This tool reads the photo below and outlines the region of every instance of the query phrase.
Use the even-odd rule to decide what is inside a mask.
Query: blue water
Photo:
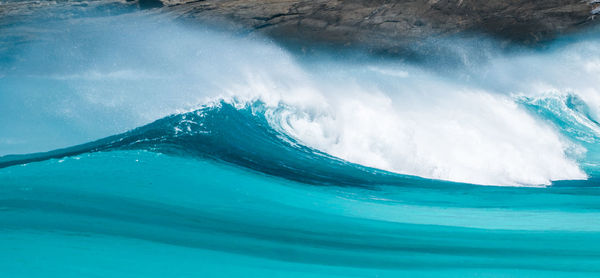
[[[454,56],[445,60],[410,62],[365,57],[360,54],[301,56],[264,39],[190,28],[150,13],[91,6],[81,11],[67,5],[41,9],[41,19],[18,21],[2,28],[8,32],[32,32],[30,42],[3,35],[0,51],[0,228],[0,277],[377,277],[597,277],[600,272],[600,96],[596,87],[600,70],[600,50],[595,32],[565,39],[546,49],[516,49],[508,53],[488,44],[458,38],[444,53]],[[51,15],[72,10],[65,20]],[[466,58],[463,53],[481,48],[479,52]]]

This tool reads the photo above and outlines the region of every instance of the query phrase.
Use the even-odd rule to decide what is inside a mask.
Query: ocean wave
[[[438,62],[439,68],[399,61],[383,61],[373,58],[352,60],[336,57],[299,57],[268,41],[254,38],[243,38],[208,30],[192,30],[164,18],[158,21],[146,14],[128,14],[115,17],[98,17],[80,24],[54,38],[26,44],[18,52],[19,59],[2,67],[0,89],[5,92],[0,106],[5,115],[23,115],[0,124],[0,132],[10,134],[12,145],[0,144],[1,153],[54,149],[129,130],[160,118],[167,117],[137,131],[180,117],[199,117],[186,113],[215,102],[247,116],[235,116],[241,126],[250,124],[261,132],[254,141],[269,141],[276,151],[290,147],[306,150],[299,157],[311,155],[309,160],[324,156],[368,169],[375,168],[388,172],[456,182],[510,186],[544,186],[558,180],[582,180],[594,175],[597,151],[591,144],[598,129],[600,94],[594,86],[598,71],[596,64],[600,53],[595,36],[584,36],[543,51],[502,52],[489,47],[473,57],[460,52],[462,64]],[[197,132],[198,146],[182,141],[169,145],[191,148],[185,152],[217,153],[246,166],[273,174],[280,170],[297,175],[327,176],[321,172],[284,168],[301,163],[286,158],[278,171],[270,168],[279,162],[266,150],[252,150],[257,145],[216,136],[232,123],[202,120],[210,129],[187,122],[140,136],[137,145],[157,139],[154,133],[181,139],[186,132]],[[548,106],[550,99],[559,99],[571,94],[571,105]],[[474,41],[449,40],[457,50]],[[236,158],[235,152],[253,155],[246,162]],[[226,133],[232,138],[243,136],[233,130]],[[44,26],[60,30],[60,22]],[[74,147],[63,153],[91,148]],[[572,74],[565,75],[561,68],[567,68]],[[118,37],[111,28],[120,28]],[[217,140],[231,140],[219,145]],[[2,161],[18,161],[8,157]],[[463,49],[477,49],[472,45]]]
[[[386,171],[385,167],[369,167],[369,163],[377,160],[368,157],[374,155],[370,145],[363,149],[353,149],[369,159],[363,164],[355,164],[357,158],[345,159],[344,155],[336,155],[335,151],[322,150],[311,146],[318,145],[315,140],[324,140],[316,133],[309,134],[310,125],[318,125],[331,116],[325,114],[311,117],[306,112],[287,105],[270,106],[261,101],[245,102],[220,100],[194,111],[172,115],[128,132],[85,144],[46,153],[16,156],[7,156],[0,158],[0,167],[4,167],[52,158],[58,158],[90,152],[138,149],[147,150],[182,156],[189,156],[226,162],[268,174],[307,183],[348,186],[393,185],[419,184],[424,185],[432,184],[433,180],[418,178],[412,173],[403,173],[399,171]],[[534,160],[528,160],[522,156],[515,158],[505,152],[504,156],[508,162],[533,163],[551,175],[576,171],[572,176],[557,176],[563,180],[587,178],[574,162],[567,164],[571,169],[566,168],[554,160],[548,160],[548,154],[538,154],[535,148],[531,153],[536,156]],[[361,133],[353,134],[344,129],[338,136],[336,144],[346,144],[352,149],[361,144],[345,143],[344,140],[357,140],[353,138],[343,138],[343,136],[369,136],[373,134]],[[365,122],[362,127],[357,127],[357,122],[323,125],[324,127],[343,126],[368,130],[369,122]],[[399,140],[400,136],[386,136],[397,139],[387,147],[389,153],[393,155],[396,147],[408,148]],[[582,155],[571,150],[563,149],[565,145],[558,145],[561,152],[559,158],[566,160],[567,151],[572,151],[567,155]],[[506,165],[500,165],[501,178],[505,179],[512,174]],[[538,129],[533,125],[524,127],[538,137],[543,130]],[[526,113],[520,112],[524,118],[515,118],[522,122],[529,117],[531,123],[539,124]],[[520,173],[531,176],[534,172],[531,165],[526,169],[520,169]],[[493,175],[496,168],[489,167],[483,174]],[[564,167],[553,172],[549,164]],[[454,153],[460,152],[455,145],[447,152]],[[375,130],[394,129],[394,124]],[[516,185],[508,180],[497,185]],[[325,132],[334,132],[331,130],[320,130],[322,137]],[[497,141],[493,141],[489,144],[500,145]],[[540,184],[530,183],[525,185],[534,186]],[[534,144],[540,146],[540,138]],[[565,144],[556,138],[558,144]],[[357,107],[347,107],[355,111]],[[494,159],[485,156],[481,159]],[[439,151],[431,154],[441,155]],[[412,147],[419,142],[412,142]],[[478,153],[472,150],[468,153]]]

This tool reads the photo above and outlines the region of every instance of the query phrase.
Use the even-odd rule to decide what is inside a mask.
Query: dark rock
[[[560,35],[580,30],[594,23],[594,13],[598,13],[599,1],[563,0],[407,0],[400,1],[384,0],[213,0],[196,1],[175,0],[163,0],[164,10],[181,18],[198,22],[209,23],[229,29],[243,30],[265,34],[280,41],[304,44],[317,42],[325,45],[346,46],[353,46],[391,53],[402,52],[409,45],[417,44],[425,39],[440,38],[463,34],[482,33],[507,41],[527,45],[533,45],[550,40]]]
[[[6,43],[16,37],[23,41],[28,41],[37,36],[36,31],[27,27],[27,23],[90,16],[97,14],[118,14],[139,9],[153,9],[149,14],[168,14],[186,21],[211,25],[238,32],[265,35],[300,50],[311,49],[317,46],[331,47],[338,51],[357,48],[366,49],[370,52],[408,56],[418,52],[427,56],[438,51],[445,42],[444,38],[485,34],[501,40],[502,45],[538,45],[560,36],[582,30],[595,24],[600,11],[600,0],[395,0],[201,0],[197,1],[183,0],[89,0],[85,1],[63,0],[59,1],[10,0],[0,2],[0,40],[0,52],[7,49]],[[18,25],[23,28],[5,28]]]

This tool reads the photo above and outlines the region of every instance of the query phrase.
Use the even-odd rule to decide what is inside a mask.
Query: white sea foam
[[[264,92],[276,86],[258,83],[266,78],[254,78],[244,86],[248,92],[263,92],[257,97],[272,106],[273,113],[269,114],[272,124],[307,145],[352,162],[401,173],[454,181],[494,185],[548,185],[552,180],[573,179],[583,179],[587,176],[578,166],[573,157],[567,157],[566,150],[576,147],[561,136],[552,126],[528,113],[509,96],[479,90],[463,88],[431,78],[430,84],[419,84],[409,90],[363,86],[359,76],[352,81],[343,82],[324,85],[323,81],[313,81],[319,86],[311,87],[298,83],[294,90],[282,92],[273,89],[273,98]],[[347,72],[348,79],[353,79],[352,74]],[[295,91],[295,96],[288,98]],[[282,109],[281,102],[286,104]]]

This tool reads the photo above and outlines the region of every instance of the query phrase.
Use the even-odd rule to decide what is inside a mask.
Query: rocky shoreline
[[[168,15],[183,21],[210,25],[238,33],[265,35],[281,43],[303,48],[315,46],[333,47],[337,50],[361,48],[373,53],[402,54],[428,41],[455,37],[484,34],[507,44],[535,46],[550,41],[559,36],[585,30],[598,22],[596,17],[600,16],[600,0],[405,0],[401,1],[383,0],[183,0],[100,0],[78,1],[63,0],[59,1],[0,1],[0,27],[12,24],[16,21],[27,22],[40,17],[31,15],[35,9],[51,10],[53,6],[72,5],[84,11],[89,6],[97,6],[106,9],[114,9],[119,5],[129,10],[144,9],[153,14]],[[57,17],[62,18],[71,16],[57,12],[53,14],[41,13],[48,18]],[[10,35],[25,37],[25,33]]]
[[[401,53],[409,47],[424,40],[460,36],[464,34],[484,34],[506,42],[524,45],[535,45],[549,41],[561,35],[573,33],[594,25],[596,16],[600,11],[600,1],[562,0],[414,0],[397,1],[383,0],[241,0],[207,0],[199,1],[177,0],[163,0],[161,10],[183,19],[190,21],[216,25],[225,28],[263,34],[278,41],[299,44],[315,44],[364,48],[372,52]]]

